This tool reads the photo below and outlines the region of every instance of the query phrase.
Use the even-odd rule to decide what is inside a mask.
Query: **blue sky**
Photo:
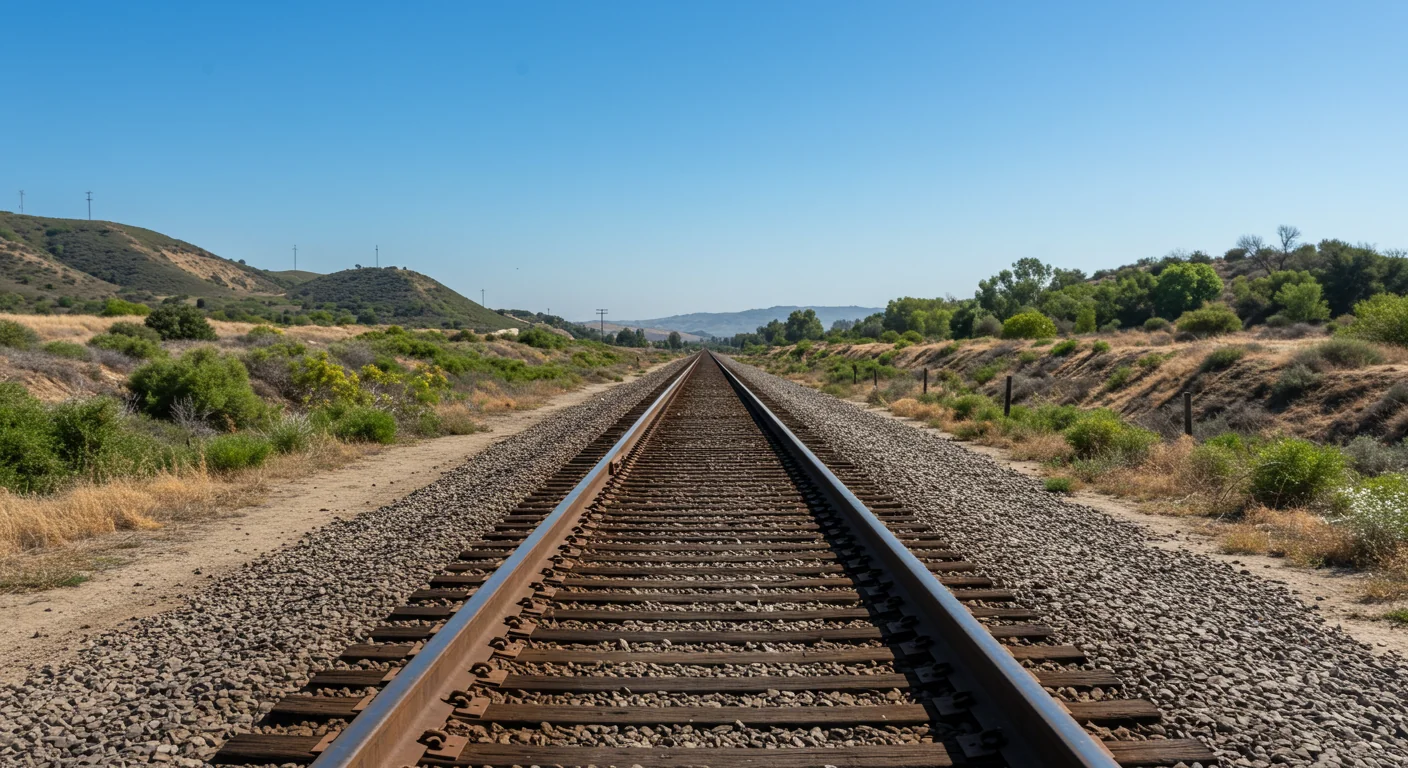
[[[81,218],[85,191],[93,189],[95,217],[148,227],[259,266],[288,269],[297,242],[300,268],[327,272],[370,262],[379,243],[384,262],[418,269],[491,306],[546,310],[580,320],[605,306],[616,319],[806,303],[880,305],[896,295],[970,295],[978,279],[1024,255],[1088,271],[1182,248],[1222,252],[1241,234],[1294,223],[1312,240],[1330,237],[1408,248],[1408,130],[1407,3],[1043,3],[639,2],[557,3],[286,4],[11,3],[4,4],[7,115],[0,119],[0,208],[15,210],[23,187],[29,214]]]

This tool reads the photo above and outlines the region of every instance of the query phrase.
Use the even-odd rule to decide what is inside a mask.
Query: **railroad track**
[[[301,694],[278,701],[254,733],[232,737],[214,761],[227,764],[310,763],[320,766],[734,766],[1167,765],[1214,761],[1198,741],[1163,738],[1152,729],[1160,714],[1150,702],[1113,696],[1121,682],[1108,672],[1091,668],[1079,649],[1054,641],[1052,632],[943,538],[705,353],[623,418],[391,615],[366,644],[351,646]]]

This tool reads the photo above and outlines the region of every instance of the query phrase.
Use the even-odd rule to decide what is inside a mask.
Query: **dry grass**
[[[1074,451],[1063,435],[1056,433],[1038,433],[1012,445],[1010,451],[1011,458],[1018,460],[1035,461],[1044,463],[1067,459],[1074,455]]]
[[[926,423],[933,424],[940,422],[946,417],[948,409],[940,405],[923,403],[913,398],[901,398],[889,404],[889,411],[900,417],[915,419]]]
[[[1271,548],[1271,539],[1268,532],[1252,525],[1244,524],[1239,524],[1231,527],[1219,537],[1219,550],[1226,554],[1264,554]]]
[[[338,466],[376,449],[322,439],[309,452],[274,456],[263,467],[219,476],[199,468],[180,473],[164,473],[142,478],[121,478],[99,485],[82,483],[50,496],[34,496],[6,493],[0,496],[0,555],[11,555],[25,551],[57,546],[123,530],[155,529],[168,521],[205,518],[258,500],[272,481],[305,477],[314,472]]]
[[[474,418],[475,412],[470,406],[462,402],[442,403],[435,408],[443,432],[452,435],[460,435],[476,433],[484,430],[484,426]]]
[[[1351,564],[1355,558],[1355,544],[1347,532],[1334,526],[1315,513],[1302,509],[1276,510],[1263,507],[1255,507],[1245,513],[1242,525],[1263,532],[1267,538],[1266,552],[1274,556],[1283,556],[1298,564],[1317,567],[1334,564]]]
[[[1195,446],[1190,438],[1182,438],[1176,442],[1157,444],[1150,450],[1147,458],[1136,467],[1115,466],[1101,473],[1095,478],[1094,485],[1097,490],[1113,495],[1144,500],[1191,497],[1199,494],[1200,486],[1192,476],[1189,455]]]

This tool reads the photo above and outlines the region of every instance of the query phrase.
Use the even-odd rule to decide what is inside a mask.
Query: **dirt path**
[[[1303,603],[1323,616],[1330,625],[1336,626],[1377,653],[1393,652],[1408,657],[1408,630],[1374,618],[1375,610],[1358,599],[1369,576],[1359,572],[1337,569],[1313,569],[1296,566],[1282,559],[1260,555],[1226,554],[1221,551],[1216,536],[1203,518],[1170,516],[1142,512],[1133,503],[1100,493],[1081,491],[1072,495],[1072,500],[1119,519],[1139,525],[1145,532],[1145,543],[1163,549],[1196,553],[1237,568],[1245,573],[1285,586]],[[1043,477],[1038,462],[1012,460],[1005,449],[964,442],[958,443],[966,449],[986,456],[1002,466],[1032,477]],[[909,418],[896,416],[885,409],[870,407],[862,401],[851,400],[859,407],[881,416],[897,420],[952,441],[952,435]]]
[[[303,534],[330,521],[378,508],[429,484],[478,453],[565,408],[585,402],[616,385],[603,382],[557,396],[538,409],[494,414],[485,420],[488,432],[439,438],[390,448],[337,469],[318,473],[302,481],[276,486],[261,504],[236,510],[228,517],[184,525],[173,524],[155,532],[119,534],[117,542],[108,537],[101,546],[120,548],[127,564],[95,574],[92,580],[75,587],[54,589],[38,593],[0,595],[0,681],[22,681],[28,669],[69,659],[88,637],[116,628],[126,621],[176,608],[205,580],[237,568],[263,554],[299,539]]]

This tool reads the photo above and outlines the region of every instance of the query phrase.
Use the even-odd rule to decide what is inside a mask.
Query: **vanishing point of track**
[[[1212,762],[1212,754],[1197,741],[1161,737],[1158,710],[1148,701],[1115,697],[1121,681],[1087,664],[1080,649],[1054,642],[1052,632],[932,529],[706,353],[698,356],[568,464],[373,631],[367,644],[351,646],[299,694],[278,702],[255,732],[230,739],[216,763],[310,763],[320,766],[916,766],[993,765],[1112,766]]]

